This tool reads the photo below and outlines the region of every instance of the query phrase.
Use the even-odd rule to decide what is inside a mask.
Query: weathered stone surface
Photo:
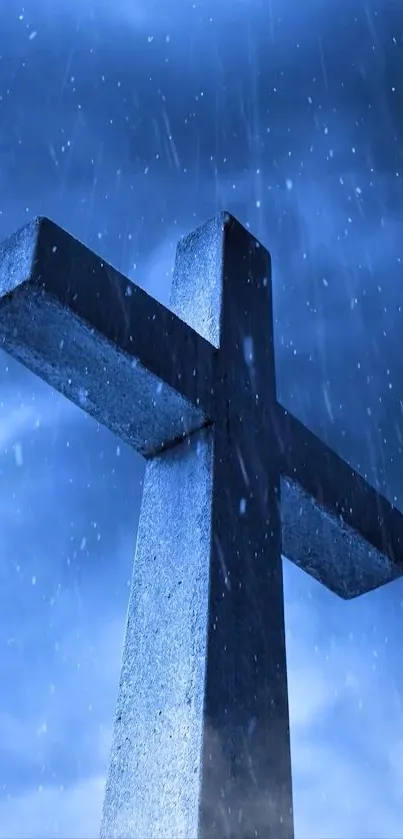
[[[101,836],[138,839],[252,839],[293,839],[293,823],[281,551],[343,598],[353,597],[402,575],[402,515],[276,401],[270,261],[267,251],[233,218],[223,213],[184,239],[178,247],[170,310],[166,309],[50,221],[40,218],[0,246],[0,345],[148,458],[136,552]]]
[[[148,463],[137,546],[111,766],[104,811],[103,836],[216,837],[292,837],[292,802],[282,580],[278,465],[275,458],[261,458],[261,451],[274,451],[273,431],[267,420],[274,394],[274,358],[270,327],[271,313],[270,267],[268,254],[234,219],[218,217],[180,244],[170,304],[177,314],[219,348],[214,383],[214,426]]]
[[[278,416],[276,423],[281,452],[282,490],[282,527],[283,553],[290,559],[344,599],[350,599],[368,592],[398,578],[403,572],[403,518],[401,512],[382,496],[331,449],[281,406],[278,406]]]
[[[0,346],[146,456],[206,424],[212,412],[211,382],[213,377],[214,349],[177,317],[87,248],[47,219],[36,219],[0,246]]]

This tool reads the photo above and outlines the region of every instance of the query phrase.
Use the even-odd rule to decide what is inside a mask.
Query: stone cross
[[[14,235],[0,247],[0,346],[140,452],[147,462],[110,765],[103,813],[102,836],[129,839],[293,839],[292,795],[281,553],[287,556],[343,598],[351,598],[402,575],[402,515],[276,400],[270,255],[233,217],[222,214],[182,240],[178,248],[169,310],[48,219],[37,219]]]

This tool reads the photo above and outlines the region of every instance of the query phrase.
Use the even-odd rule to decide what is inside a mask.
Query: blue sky
[[[174,246],[178,237],[224,207],[251,226],[273,254],[278,382],[281,400],[403,508],[401,469],[403,430],[401,385],[402,273],[401,219],[403,160],[402,98],[403,14],[394,0],[371,2],[324,0],[202,0],[198,4],[180,0],[29,0],[23,5],[0,0],[0,239],[40,212],[53,218],[162,300],[168,301]],[[0,839],[91,837],[98,835],[143,474],[142,461],[130,450],[6,356],[0,356],[0,440]],[[296,839],[401,839],[403,832],[402,581],[346,604],[285,561],[285,588],[296,828]]]

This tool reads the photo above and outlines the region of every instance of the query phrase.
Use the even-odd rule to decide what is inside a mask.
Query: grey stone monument
[[[163,306],[51,221],[39,218],[11,237],[0,247],[0,346],[140,452],[147,462],[110,765],[101,830],[102,836],[123,839],[293,839],[292,794],[281,553],[287,556],[343,598],[352,598],[397,578],[402,572],[402,515],[278,402],[276,394],[270,257],[267,251],[231,216],[222,214],[182,240],[178,247],[170,309]]]

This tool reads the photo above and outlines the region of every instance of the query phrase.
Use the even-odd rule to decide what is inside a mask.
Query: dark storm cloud
[[[391,452],[399,445],[400,432],[388,426],[391,410],[399,417],[399,397],[390,394],[387,368],[393,379],[400,378],[394,336],[400,332],[398,301],[401,141],[399,63],[402,53],[399,11],[396,4],[386,4],[379,10],[358,2],[343,4],[312,2],[296,8],[294,3],[176,3],[167,11],[166,4],[116,4],[64,3],[56,10],[48,4],[31,4],[19,21],[16,13],[6,15],[2,68],[5,91],[2,104],[2,184],[9,203],[4,232],[22,222],[20,201],[12,198],[23,190],[29,215],[39,212],[50,214],[126,271],[167,238],[173,239],[224,205],[247,221],[273,252],[276,290],[278,359],[281,395],[307,420],[365,472],[385,436]],[[374,475],[386,481],[392,495],[398,495],[398,482],[392,464],[377,464]],[[336,416],[355,444],[351,449],[331,431]],[[367,439],[354,434],[356,411],[368,429]]]

